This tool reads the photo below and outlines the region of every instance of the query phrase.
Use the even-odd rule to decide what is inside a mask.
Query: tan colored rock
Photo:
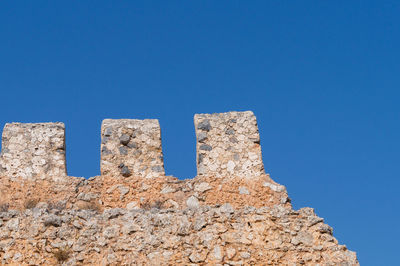
[[[264,174],[264,168],[262,160],[259,134],[256,119],[252,111],[245,112],[234,112],[210,114],[196,114],[194,118],[197,140],[197,169],[198,175],[211,175],[220,178],[234,177],[251,178]]]
[[[317,216],[312,208],[293,210],[285,187],[273,181],[263,170],[257,128],[254,115],[250,112],[233,113],[197,115],[195,119],[198,142],[213,147],[199,150],[201,154],[206,151],[200,166],[206,170],[193,179],[180,180],[171,176],[165,176],[163,168],[159,125],[156,120],[104,120],[102,128],[102,164],[102,175],[86,179],[55,174],[64,169],[57,164],[50,164],[45,172],[40,166],[37,173],[29,170],[36,160],[43,159],[47,161],[60,160],[53,151],[64,142],[61,128],[54,129],[49,125],[18,124],[5,130],[3,141],[6,160],[2,159],[1,163],[6,166],[0,174],[0,263],[14,265],[250,265],[358,265],[356,254],[340,244],[333,234],[333,229]],[[22,160],[21,168],[10,167],[11,160]],[[226,136],[234,137],[239,141],[226,143]],[[120,164],[128,167],[129,175],[122,171]],[[162,171],[155,170],[147,166],[162,166]],[[232,161],[239,152],[242,156],[238,160]],[[121,146],[128,150],[126,154],[120,151]]]
[[[10,178],[19,178],[34,180],[32,179],[50,177],[56,179],[62,178],[66,176],[65,145],[65,127],[63,123],[13,123],[6,124],[3,130],[2,141],[2,150],[0,160],[0,174],[6,175]]]
[[[102,175],[109,174],[119,174],[126,177],[133,175],[148,178],[158,177],[165,175],[162,150],[161,145],[161,133],[159,124],[157,119],[136,120],[134,119],[105,119],[102,124],[101,132],[102,136],[101,149],[101,171]]]

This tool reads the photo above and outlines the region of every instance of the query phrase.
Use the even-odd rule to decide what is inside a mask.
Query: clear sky
[[[400,1],[137,1],[0,1],[0,127],[7,122],[36,122],[61,121],[66,124],[67,166],[69,175],[89,177],[99,174],[100,126],[103,118],[158,118],[161,124],[166,173],[183,179],[195,177],[195,140],[193,114],[200,113],[252,110],[257,115],[266,170],[278,182],[286,186],[295,208],[310,206],[334,228],[334,235],[351,250],[355,250],[362,265],[394,265],[398,263],[399,218],[400,112]]]

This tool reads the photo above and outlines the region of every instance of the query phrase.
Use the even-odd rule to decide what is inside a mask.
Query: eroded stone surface
[[[20,177],[24,179],[44,178],[49,177],[57,179],[62,178],[66,176],[65,145],[65,127],[63,123],[11,123],[4,126],[2,137],[2,148],[0,160],[0,174],[6,175],[10,178],[15,178]]]
[[[139,120],[131,119],[105,119],[102,124],[101,135],[102,135],[101,150],[101,174],[114,174],[118,173],[124,177],[128,177],[132,175],[147,178],[158,177],[164,175],[164,167],[161,143],[161,134],[158,120],[154,119]]]
[[[194,118],[197,140],[197,169],[198,175],[210,175],[218,177],[230,177],[235,176],[249,178],[258,176],[264,173],[264,168],[262,160],[259,134],[256,119],[252,111],[245,112],[234,112],[210,114],[196,114]]]
[[[64,265],[213,265],[219,264],[225,265],[358,265],[356,254],[337,242],[328,226],[309,207],[296,211],[278,206],[270,208],[261,208],[245,207],[227,212],[216,206],[206,206],[181,210],[173,209],[108,209],[103,212],[92,210],[56,210],[45,205],[30,210],[21,212],[17,211],[0,212],[0,221],[5,225],[0,227],[0,260],[2,264],[29,265],[56,265],[59,251],[64,251],[65,257]]]
[[[356,254],[340,244],[333,236],[333,229],[310,208],[293,210],[285,187],[273,181],[263,170],[257,125],[254,116],[251,112],[230,113],[195,116],[197,140],[199,176],[192,179],[181,180],[164,174],[159,126],[157,120],[104,120],[102,127],[102,149],[101,175],[87,179],[67,176],[60,179],[46,177],[63,169],[55,164],[46,164],[54,159],[59,160],[60,147],[64,150],[63,125],[52,127],[48,124],[6,126],[3,141],[4,151],[2,165],[9,166],[12,160],[21,160],[23,167],[4,167],[0,173],[0,263],[15,265],[251,265],[358,265]],[[33,163],[38,171],[33,175],[29,169]],[[34,163],[42,159],[46,161],[38,166]]]

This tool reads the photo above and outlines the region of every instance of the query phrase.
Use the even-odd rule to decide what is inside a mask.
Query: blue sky
[[[90,177],[99,174],[100,125],[103,118],[158,118],[161,124],[166,173],[181,178],[192,178],[195,174],[195,138],[193,119],[195,113],[224,112],[234,110],[253,110],[258,118],[264,162],[268,173],[278,182],[286,186],[295,208],[310,206],[334,228],[334,235],[351,250],[355,250],[362,265],[393,265],[398,263],[399,213],[398,202],[400,143],[400,101],[400,2],[394,1],[90,1],[0,1],[0,127],[7,122],[32,122],[63,121],[67,128],[67,166],[69,175]]]

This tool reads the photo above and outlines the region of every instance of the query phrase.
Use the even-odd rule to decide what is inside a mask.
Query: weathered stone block
[[[15,178],[20,177],[26,179],[38,178],[43,179],[47,177],[60,178],[66,176],[65,145],[65,128],[64,123],[9,123],[4,126],[2,137],[2,150],[0,158],[0,173],[6,175],[11,178]]]
[[[165,175],[161,142],[161,133],[158,120],[154,119],[137,120],[133,119],[105,119],[102,124],[101,135],[102,133],[101,152],[101,174],[118,174],[127,177],[132,175],[147,178],[157,177]]]
[[[197,140],[197,171],[198,175],[212,175],[220,178],[233,176],[242,177],[255,177],[264,173],[264,169],[261,152],[260,141],[256,118],[251,110],[244,112],[234,112],[210,114],[196,114],[194,118]]]

